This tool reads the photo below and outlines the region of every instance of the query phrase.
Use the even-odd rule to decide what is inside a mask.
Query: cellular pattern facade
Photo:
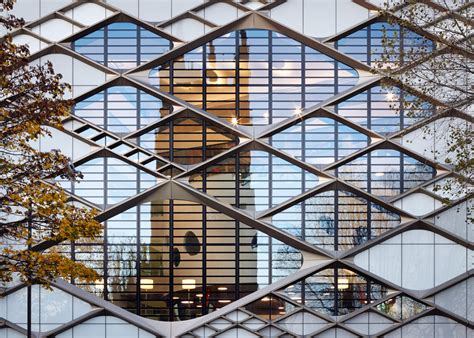
[[[95,240],[60,244],[53,247],[97,270],[102,277],[93,284],[57,281],[51,291],[33,286],[32,324],[36,337],[381,337],[470,337],[473,333],[474,281],[472,277],[474,229],[468,218],[469,196],[444,196],[434,186],[452,178],[452,170],[444,161],[445,139],[441,136],[426,140],[421,135],[424,127],[443,135],[441,104],[436,98],[424,98],[415,110],[408,103],[419,99],[417,90],[388,80],[374,69],[383,51],[382,37],[387,36],[402,54],[406,48],[413,53],[437,50],[428,35],[388,23],[376,10],[378,1],[327,0],[224,1],[182,0],[79,1],[19,0],[15,12],[27,21],[24,27],[11,33],[15,42],[29,44],[32,64],[49,60],[72,86],[71,96],[75,105],[62,130],[52,130],[53,139],[43,139],[37,144],[43,151],[60,145],[84,176],[80,182],[57,181],[70,193],[72,201],[100,211],[98,218],[104,225],[103,235]],[[14,283],[5,286],[0,302],[0,337],[24,337],[26,332],[26,286]],[[456,115],[462,123],[472,123],[470,116]],[[448,207],[442,202],[446,197],[452,200]],[[471,4],[464,4],[459,10],[469,10]]]

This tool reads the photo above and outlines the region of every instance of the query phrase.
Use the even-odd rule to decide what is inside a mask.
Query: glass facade
[[[74,106],[58,144],[69,148],[76,169],[84,175],[77,183],[57,180],[71,195],[71,200],[97,208],[104,231],[97,239],[58,244],[48,249],[57,250],[96,270],[101,278],[89,284],[74,279],[47,292],[35,287],[35,327],[46,337],[178,337],[427,337],[470,337],[474,310],[466,300],[473,287],[468,200],[453,200],[453,208],[445,205],[432,186],[452,174],[451,169],[427,155],[426,144],[433,145],[435,153],[444,149],[437,143],[443,131],[436,130],[433,139],[425,140],[418,134],[426,125],[438,127],[439,103],[383,75],[379,68],[404,66],[435,49],[435,44],[422,33],[387,23],[381,16],[329,38],[312,38],[311,27],[321,21],[325,27],[338,27],[348,19],[343,5],[325,19],[303,18],[316,10],[303,0],[303,11],[291,1],[206,2],[192,10],[179,1],[134,1],[77,2],[57,12],[84,28],[59,42],[71,60]],[[0,317],[6,320],[0,336],[11,337],[26,321],[13,310],[24,299],[26,289],[17,287],[0,299]],[[396,52],[394,59],[385,59],[382,41],[385,35]],[[222,24],[225,15],[236,12],[231,25]],[[45,315],[56,306],[62,315]],[[167,2],[173,17],[165,17]],[[85,72],[84,63],[96,72]],[[81,140],[89,149],[70,140]],[[292,22],[305,22],[301,29]]]
[[[172,48],[172,42],[151,31],[130,22],[114,22],[94,32],[74,41],[72,46],[75,51],[89,58],[113,69],[120,70],[125,70],[133,68],[157,57],[166,52]]]
[[[144,127],[159,120],[163,117],[169,115],[172,111],[172,107],[164,102],[160,99],[136,88],[129,86],[113,86],[99,93],[89,97],[82,101],[76,103],[74,107],[74,115],[85,119],[91,123],[107,130],[119,136],[126,135],[136,130]]]
[[[385,302],[381,303],[377,307],[377,309],[382,312],[387,314],[392,317],[399,320],[404,320],[409,318],[427,309],[426,305],[416,301],[408,296],[400,296],[390,299]]]
[[[300,122],[281,132],[271,136],[271,145],[305,162],[316,165],[326,165],[337,161],[359,150],[364,148],[370,144],[370,140],[368,136],[330,118],[321,118],[313,117]]]
[[[338,50],[349,55],[355,59],[373,66],[384,67],[397,67],[410,62],[415,61],[418,57],[426,55],[435,48],[435,43],[429,39],[397,24],[393,24],[386,22],[375,22],[359,30],[336,41],[335,45]],[[388,48],[391,54],[386,53]]]
[[[184,165],[191,165],[200,163],[232,148],[239,143],[238,137],[216,125],[208,122],[198,117],[189,114],[186,116],[181,116],[171,121],[164,123],[149,131],[129,139],[144,149],[151,151],[173,162]]]
[[[336,113],[353,122],[380,134],[385,135],[392,134],[408,127],[415,123],[431,116],[435,113],[436,109],[434,105],[423,101],[418,97],[398,87],[388,84],[383,84],[372,87],[365,91],[350,97],[338,103],[335,108]]]
[[[387,292],[386,288],[359,275],[350,270],[341,268],[332,268],[320,271],[295,284],[290,285],[280,292],[290,299],[302,304],[311,309],[325,314],[334,316],[343,315],[351,312],[385,296]]]
[[[273,225],[318,247],[330,250],[347,250],[364,243],[371,239],[376,237],[400,224],[400,216],[387,210],[383,207],[347,191],[334,190],[319,193],[272,216],[270,221]]]
[[[272,238],[267,235],[210,208],[196,203],[179,200],[156,200],[138,205],[107,220],[103,238],[93,243],[80,242],[74,245],[73,257],[99,270],[103,278],[91,285],[79,285],[134,313],[158,320],[185,320],[212,312],[239,298],[248,295],[297,271],[301,266],[302,257],[299,251]]]
[[[280,204],[316,186],[319,180],[318,176],[310,173],[276,156],[264,151],[256,150],[246,150],[237,153],[222,161],[205,169],[202,173],[193,174],[189,180],[193,187],[232,205],[252,212],[265,210]]]
[[[149,75],[150,83],[162,91],[170,93],[189,103],[230,122],[246,126],[261,126],[280,122],[295,114],[299,114],[301,110],[315,105],[355,85],[358,79],[358,73],[352,68],[324,54],[280,33],[259,29],[247,29],[232,32],[210,41],[198,48],[192,50],[179,57],[151,70]]]
[[[377,149],[350,162],[341,166],[336,170],[338,176],[358,187],[359,187],[377,196],[386,197],[395,196],[411,188],[418,186],[424,182],[429,180],[436,175],[435,169],[399,151],[390,149]]]
[[[112,157],[98,157],[76,167],[82,173],[83,177],[80,181],[71,183],[70,181],[62,182],[63,186],[72,193],[97,205],[103,207],[107,207],[113,205],[149,188],[157,184],[158,178],[148,173],[140,171],[139,168],[127,163],[120,159]]]

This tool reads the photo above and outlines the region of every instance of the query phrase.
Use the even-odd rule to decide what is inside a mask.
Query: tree
[[[91,282],[99,278],[96,272],[82,264],[75,262],[54,248],[45,250],[45,243],[57,243],[65,241],[74,241],[84,237],[93,238],[101,234],[103,226],[93,219],[97,212],[75,205],[63,189],[53,179],[58,177],[76,180],[82,176],[75,171],[70,160],[58,150],[43,152],[37,150],[34,144],[41,137],[49,137],[50,133],[47,127],[61,128],[61,120],[69,114],[72,102],[63,98],[70,86],[61,82],[61,74],[55,74],[51,63],[34,66],[29,65],[29,51],[26,45],[17,46],[13,43],[10,35],[6,35],[0,42],[0,236],[1,240],[0,253],[0,281],[9,282],[16,276],[29,285],[36,283],[48,287],[55,278],[76,278]],[[23,25],[23,20],[6,13],[13,8],[14,0],[3,0],[0,4],[0,23],[8,32]]]
[[[387,19],[389,24],[405,27],[400,36],[394,36],[393,32],[385,31],[381,40],[382,52],[374,67],[385,76],[402,87],[407,85],[420,93],[417,97],[401,97],[396,107],[404,107],[408,116],[416,119],[431,118],[431,122],[422,128],[424,139],[433,138],[439,146],[435,149],[427,149],[435,159],[448,165],[455,174],[435,185],[434,190],[444,197],[446,203],[465,195],[472,193],[472,183],[474,179],[472,151],[472,120],[474,89],[474,48],[472,42],[472,22],[469,16],[472,10],[468,1],[459,0],[442,0],[427,2],[408,0],[391,0],[386,2],[380,12]],[[436,117],[420,116],[420,112],[426,112],[426,98],[435,98],[438,102],[435,113]]]

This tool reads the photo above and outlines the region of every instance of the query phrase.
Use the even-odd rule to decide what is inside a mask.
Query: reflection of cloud
[[[121,62],[111,61],[109,60],[107,64],[109,65],[107,66],[113,69],[129,69],[133,68],[137,66],[136,62],[132,61],[133,62]]]

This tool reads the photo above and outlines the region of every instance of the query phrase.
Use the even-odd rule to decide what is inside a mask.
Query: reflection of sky
[[[84,177],[76,183],[74,193],[79,196],[98,204],[104,204],[104,196],[107,196],[108,205],[116,203],[126,198],[134,195],[156,184],[156,178],[149,174],[141,172],[139,178],[137,178],[138,169],[119,160],[114,158],[107,158],[107,162],[102,158],[97,158],[77,167]],[[105,186],[105,178],[107,181],[107,191],[105,195],[103,190]]]
[[[301,122],[289,128],[278,134],[272,136],[272,145],[285,151],[298,158],[302,159],[303,157],[301,149],[305,148],[305,161],[310,163],[319,164],[330,163],[335,161],[335,147],[339,146],[339,158],[367,146],[368,138],[367,136],[355,130],[340,123],[337,124],[337,129],[335,129],[336,122],[329,118],[312,118],[304,121],[304,131],[305,135],[303,144],[303,123]],[[336,133],[338,142],[336,143]]]
[[[381,133],[399,131],[402,127],[407,126],[424,117],[431,114],[432,106],[428,103],[421,105],[420,109],[415,109],[410,106],[410,102],[416,102],[418,105],[418,98],[403,91],[396,87],[384,88],[386,87],[377,86],[370,89],[371,99],[368,103],[368,96],[367,92],[359,94],[337,105],[337,113],[348,118],[357,123],[366,125],[370,114],[371,129]],[[402,101],[406,108],[401,112],[399,108]],[[403,126],[401,125],[400,112],[404,115]]]
[[[369,25],[369,26],[353,33],[337,41],[336,48],[354,58],[363,62],[368,62],[368,48],[370,52],[372,62],[379,60],[382,53],[387,55],[387,52],[383,52],[385,43],[382,42],[382,38],[387,38],[391,44],[387,56],[394,61],[398,59],[398,51],[401,44],[401,37],[403,34],[403,43],[405,54],[405,59],[413,58],[419,52],[426,53],[425,49],[428,51],[432,49],[432,42],[425,38],[404,28],[402,35],[400,26],[389,24],[385,22],[378,22]],[[370,29],[370,39],[368,39],[368,32]],[[385,63],[386,66],[391,63]]]
[[[127,86],[118,86],[107,89],[107,96],[104,91],[76,104],[74,114],[83,118],[99,126],[104,127],[106,122],[108,130],[114,132],[131,132],[142,126],[158,120],[161,116],[160,108],[163,109],[163,102],[159,99],[139,91],[135,88]],[[107,121],[103,121],[106,116]],[[140,110],[137,109],[140,104]],[[107,111],[103,110],[107,107]]]
[[[305,79],[305,91],[317,94],[307,98],[309,102],[322,100],[334,94],[334,67],[338,66],[339,85],[354,85],[357,81],[358,75],[355,70],[332,59],[308,47],[304,47],[298,42],[279,33],[272,33],[273,39],[273,45],[270,56],[270,48],[266,45],[270,44],[269,32],[265,30],[246,30],[246,45],[240,47],[240,56],[236,58],[235,31],[226,38],[218,38],[207,44],[205,49],[209,56],[210,51],[214,51],[213,58],[208,60],[206,65],[207,69],[214,69],[214,73],[219,77],[218,82],[220,86],[227,84],[233,86],[235,81],[236,72],[228,72],[239,67],[240,85],[240,94],[249,92],[266,94],[270,91],[274,93],[302,93],[302,75]],[[205,48],[201,46],[179,57],[174,64],[174,68],[179,70],[181,78],[178,83],[184,88],[192,84],[202,86],[197,79],[201,79],[203,67],[202,54]],[[158,67],[150,71],[150,80],[153,85],[159,86],[168,83],[169,75],[167,66],[161,76]],[[303,65],[302,61],[302,51],[303,49],[307,60]],[[271,89],[268,84],[268,78],[272,78],[273,87]],[[269,100],[262,96],[251,99]],[[296,104],[301,107],[301,97]],[[240,59],[240,64],[236,65],[236,59]],[[240,44],[244,43],[242,38],[239,38]],[[302,74],[303,66],[307,70]]]
[[[89,34],[75,41],[74,46],[75,51],[104,64],[104,56],[107,55],[106,65],[115,69],[127,69],[132,68],[143,62],[148,61],[166,52],[170,49],[170,41],[132,23],[124,22],[115,22],[95,32]],[[105,37],[105,30],[107,30],[107,41],[104,41]],[[140,39],[138,34],[140,31]],[[104,53],[106,48],[106,54]]]
[[[278,204],[292,197],[300,194],[305,190],[312,188],[318,184],[318,177],[310,173],[304,172],[304,170],[286,161],[262,151],[253,151],[246,152],[241,152],[240,166],[241,170],[240,177],[241,203],[247,203],[256,204],[256,210],[264,210],[269,208],[270,194],[272,197],[272,205]],[[225,188],[219,189],[218,187],[214,195],[220,195],[226,190],[225,195],[233,196],[233,189],[229,190]],[[225,174],[219,174],[219,167],[223,164],[219,164],[208,170],[209,175],[227,175]],[[300,187],[302,180],[305,180],[305,188]],[[248,195],[248,199],[243,197]],[[270,182],[270,173],[272,179]]]
[[[396,195],[403,191],[420,184],[434,176],[435,170],[431,167],[398,151],[389,149],[379,149],[369,153],[371,162],[367,167],[368,159],[367,155],[356,159],[338,168],[339,175],[344,179],[362,188],[367,189],[370,178],[372,189],[378,188],[383,190],[379,191],[371,190],[374,195]],[[402,179],[404,183],[402,191],[401,186]],[[403,171],[400,167],[403,166]]]
[[[246,165],[247,161],[242,159],[240,167],[241,171],[240,177],[241,181],[240,190],[241,202],[241,208],[263,210],[268,208],[270,187],[269,178],[269,171],[268,154],[261,152],[265,156],[259,158],[255,156],[258,151],[252,151],[251,163]],[[290,164],[284,167],[284,172],[278,170],[280,163],[276,163],[272,166],[273,172],[272,192],[273,200],[273,205],[280,203],[302,192],[301,186],[302,174],[302,170]],[[235,175],[231,173],[226,174],[222,172],[227,169],[223,167],[225,162],[230,163],[232,162],[228,160],[208,169],[208,181],[212,186],[212,191],[210,186],[207,192],[219,198],[226,200],[226,196],[235,196],[235,192],[234,188],[219,187],[216,183],[220,180],[231,181],[235,180]],[[306,179],[307,183],[306,185],[307,189],[316,185],[318,180],[317,176],[308,173]],[[191,177],[191,184],[196,180]],[[249,153],[245,151],[245,156]],[[293,184],[287,183],[292,181]]]

